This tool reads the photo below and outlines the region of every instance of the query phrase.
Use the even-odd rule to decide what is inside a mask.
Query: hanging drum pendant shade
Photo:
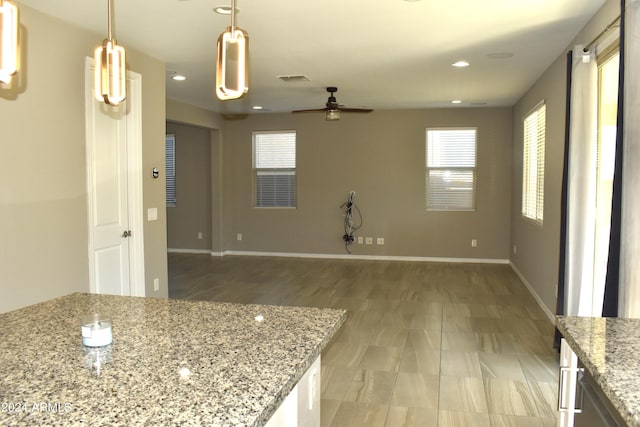
[[[239,98],[245,95],[248,91],[248,36],[247,32],[235,26],[235,0],[233,0],[231,8],[231,25],[219,37],[217,43],[216,68],[216,95],[221,100],[230,100]]]
[[[112,34],[112,0],[108,0],[108,37],[103,41],[102,45],[97,47],[95,51],[95,95],[98,100],[107,104],[116,106],[126,99],[126,87],[125,52],[124,48],[118,45]]]
[[[7,0],[0,0],[0,82],[7,84],[11,83],[11,77],[18,71],[18,9],[16,5]]]

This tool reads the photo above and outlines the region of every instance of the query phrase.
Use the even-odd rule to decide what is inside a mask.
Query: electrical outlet
[[[202,232],[198,232],[197,234],[197,238],[200,240],[203,239],[203,234]]]
[[[155,291],[159,291],[159,278],[154,278],[153,283],[154,292]]]
[[[357,239],[357,243],[359,244],[363,244],[363,238],[362,236],[358,236]]]
[[[513,248],[513,253],[516,254],[517,254],[517,245],[514,245]]]
[[[477,247],[477,241],[476,239],[472,239],[471,242],[471,246],[473,247]]]
[[[365,244],[369,245],[373,244],[373,238],[371,237],[366,237],[365,240]]]
[[[242,233],[237,233],[237,241],[241,241],[243,240],[243,236]]]
[[[376,244],[379,245],[384,245],[384,238],[380,237],[379,236],[376,240]]]

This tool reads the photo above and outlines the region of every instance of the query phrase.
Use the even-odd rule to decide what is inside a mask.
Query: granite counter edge
[[[640,427],[640,420],[637,415],[630,411],[627,405],[622,399],[592,362],[589,356],[578,343],[562,321],[570,318],[567,316],[556,316],[556,326],[564,338],[592,377],[601,388],[604,393],[626,423],[630,426],[635,426]]]

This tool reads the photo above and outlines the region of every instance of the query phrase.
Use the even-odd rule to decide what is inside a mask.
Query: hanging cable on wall
[[[347,253],[351,253],[349,247],[355,240],[354,234],[358,229],[362,227],[363,221],[362,215],[359,209],[354,203],[355,191],[350,191],[347,201],[340,206],[340,208],[345,208],[344,231],[343,239]],[[354,210],[357,215],[357,220],[354,222]]]

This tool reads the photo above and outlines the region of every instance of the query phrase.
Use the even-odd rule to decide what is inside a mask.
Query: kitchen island
[[[262,426],[266,424],[341,326],[347,316],[345,310],[221,303],[151,298],[127,297],[77,293],[0,315],[0,425],[154,425]],[[105,347],[91,348],[82,345],[81,318],[94,313],[111,316],[113,343]]]
[[[629,426],[640,427],[640,319],[573,317],[558,317],[557,324],[559,330],[587,373],[595,382],[616,413],[614,417]]]

